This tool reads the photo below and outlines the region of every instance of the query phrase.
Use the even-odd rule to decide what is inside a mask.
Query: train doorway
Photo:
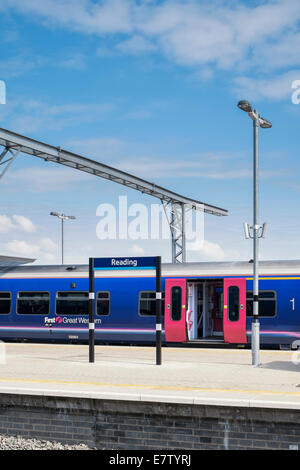
[[[242,278],[188,279],[166,279],[165,284],[165,337],[167,342],[191,342],[246,343],[246,280]]]
[[[188,340],[213,339],[224,340],[223,331],[223,280],[188,281]]]

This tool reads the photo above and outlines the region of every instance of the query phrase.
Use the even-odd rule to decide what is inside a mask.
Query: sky
[[[188,197],[227,209],[228,217],[204,216],[204,243],[189,247],[187,261],[249,260],[252,256],[252,243],[244,238],[243,222],[252,223],[252,123],[248,116],[236,107],[240,99],[250,100],[254,107],[273,124],[272,129],[259,129],[260,195],[260,223],[269,222],[267,236],[260,244],[260,259],[300,259],[300,181],[299,135],[300,127],[300,105],[293,97],[298,90],[292,88],[293,81],[300,80],[300,2],[296,0],[234,1],[208,0],[44,0],[0,0],[0,79],[6,84],[6,104],[0,104],[0,127],[64,148],[136,175]],[[138,239],[102,239],[98,238],[99,204],[111,204],[118,211],[119,196],[128,196],[128,205],[143,204],[148,208],[159,201],[120,185],[26,155],[20,155],[0,181],[0,254],[34,257],[41,264],[61,263],[60,220],[49,215],[52,210],[74,215],[76,219],[65,222],[65,263],[87,263],[89,256],[136,256],[161,255],[164,262],[171,262],[171,240]]]

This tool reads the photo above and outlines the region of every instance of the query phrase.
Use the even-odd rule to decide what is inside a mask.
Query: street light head
[[[259,124],[261,128],[270,128],[272,127],[272,123],[268,120],[262,117],[259,117]]]
[[[256,112],[256,110],[252,110],[252,111],[248,113],[249,117],[254,121],[255,121],[260,118],[259,117],[257,110]]]
[[[72,219],[72,220],[76,219],[76,217],[71,215],[65,215],[64,213],[50,212],[50,215],[55,216],[56,216],[61,219],[66,220]]]
[[[245,100],[241,100],[240,102],[239,100],[237,107],[238,105],[238,108],[248,113],[251,112],[252,112],[252,107],[249,101]]]

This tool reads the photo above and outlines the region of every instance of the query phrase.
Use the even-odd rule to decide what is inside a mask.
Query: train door
[[[167,342],[187,342],[187,337],[186,313],[187,309],[187,298],[186,279],[166,279],[165,284],[165,337]]]
[[[206,280],[191,280],[187,282],[188,292],[187,328],[189,340],[199,340],[216,336],[223,337],[223,280],[214,280],[208,279]]]
[[[247,343],[246,332],[246,279],[240,278],[224,278],[224,308],[223,319],[224,339],[226,343]]]

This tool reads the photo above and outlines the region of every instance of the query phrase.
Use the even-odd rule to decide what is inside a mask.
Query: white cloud
[[[254,48],[267,48],[272,49],[272,42],[290,27],[292,35],[300,16],[300,6],[298,1],[294,0],[265,1],[263,5],[249,6],[236,2],[229,4],[214,1],[210,2],[165,2],[160,6],[147,10],[153,12],[145,20],[143,31],[159,37],[161,46],[166,53],[179,63],[191,65],[208,64],[215,64],[220,68],[230,68],[234,65],[245,66],[248,62]]]
[[[57,257],[53,254],[47,253],[44,254],[44,259],[47,261],[54,261],[56,258]]]
[[[236,250],[225,250],[217,243],[211,242],[207,240],[202,241],[194,242],[187,244],[187,252],[192,254],[194,258],[200,261],[221,261],[233,259],[240,259],[240,253]]]
[[[38,259],[38,261],[44,260],[48,261],[52,261],[57,258],[55,252],[57,249],[57,245],[49,238],[42,238],[34,242],[28,242],[24,240],[13,239],[3,244],[4,247],[7,252],[12,255],[17,256],[33,257]]]
[[[114,103],[79,103],[52,105],[42,102],[34,100],[27,100],[17,99],[8,103],[5,109],[1,108],[5,120],[8,124],[12,123],[12,127],[18,132],[25,134],[35,132],[41,129],[59,130],[69,126],[77,125],[84,122],[88,122],[98,120],[114,109]],[[1,63],[0,65],[0,77],[1,75]]]
[[[40,251],[40,249],[39,245],[35,244],[30,244],[25,241],[21,240],[15,240],[15,239],[8,242],[4,245],[6,249],[7,250],[14,255],[31,256],[37,257]]]
[[[40,239],[40,245],[41,249],[46,251],[50,251],[51,253],[56,251],[57,249],[57,244],[53,242],[50,238],[44,238]]]
[[[247,96],[248,99],[263,100],[261,99],[281,100],[292,96],[293,91],[291,87],[294,80],[300,80],[300,70],[295,70],[276,76],[275,78],[271,76],[260,79],[258,78],[251,78],[244,76],[234,79],[234,84],[236,88],[236,93],[239,97],[243,97]]]
[[[50,24],[66,26],[71,30],[79,31],[87,33],[96,33],[98,34],[120,32],[129,32],[132,28],[130,14],[130,0],[104,0],[97,4],[90,0],[43,0],[42,2],[38,0],[26,0],[26,3],[22,0],[1,0],[1,4],[0,9],[10,8],[24,14],[31,15],[37,15]]]
[[[111,137],[104,137],[102,138],[85,139],[79,140],[74,140],[65,142],[64,147],[68,149],[71,149],[75,152],[77,152],[85,156],[89,156],[92,158],[109,158],[118,155],[123,152],[124,149],[127,145],[127,143],[121,140]]]
[[[222,159],[219,155],[202,154],[197,156],[197,160],[189,160],[179,161],[175,158],[167,161],[156,157],[140,157],[133,160],[123,160],[115,161],[113,165],[125,171],[148,178],[181,177],[193,177],[219,180],[234,179],[245,179],[252,178],[253,174],[251,167],[247,167],[246,161],[242,167],[235,162],[235,169],[228,169],[228,156],[224,155]],[[260,174],[262,178],[267,178],[278,177],[288,173],[286,169],[277,169],[268,171],[262,170]]]
[[[77,70],[83,70],[87,68],[86,60],[85,56],[81,54],[75,54],[70,57],[66,58],[65,58],[58,64],[62,67],[69,68]]]
[[[153,49],[155,43],[167,57],[181,64],[194,66],[205,65],[213,65],[219,68],[248,67],[255,62],[263,66],[266,54],[270,66],[292,65],[299,63],[298,49],[299,35],[296,28],[300,18],[300,4],[298,0],[268,0],[251,4],[243,2],[227,2],[216,0],[190,1],[176,0],[155,1],[121,0],[106,0],[96,3],[92,0],[46,0],[42,2],[35,0],[1,0],[0,10],[11,9],[20,13],[41,18],[45,24],[57,25],[87,34],[95,34],[102,37],[109,34],[123,34],[126,38],[116,47],[127,53],[146,52]]]
[[[290,78],[300,65],[300,34],[299,30],[300,14],[300,0],[266,0],[262,2],[227,2],[223,0],[163,0],[104,0],[97,2],[93,0],[14,0],[1,0],[0,10],[7,10],[38,18],[45,26],[58,27],[102,38],[96,53],[100,56],[118,56],[122,54],[143,55],[153,52],[159,53],[174,63],[193,69],[192,76],[202,82],[208,80],[221,70],[226,70],[230,73],[233,86],[240,96],[248,94],[249,99],[270,99],[280,100],[288,98]],[[74,109],[72,114],[61,114],[59,118],[55,117],[52,108],[44,111],[40,108],[36,114],[30,114],[23,110],[18,116],[14,116],[14,128],[21,133],[33,132],[45,128],[55,130],[93,119],[95,115],[87,110]],[[31,71],[34,67],[46,65],[68,67],[80,70],[86,68],[86,58],[79,52],[65,58],[28,57],[25,53],[0,63],[0,74],[3,78],[12,77]]]
[[[223,250],[219,244],[207,241],[207,240],[197,242],[189,243],[188,242],[187,247],[188,251],[195,252],[205,260],[217,261],[221,261],[225,259],[225,254]]]
[[[242,153],[221,153],[205,152],[193,155],[183,160],[171,155],[166,159],[158,154],[143,156],[147,143],[125,141],[110,137],[66,141],[62,147],[107,164],[111,166],[149,180],[158,178],[181,177],[203,178],[217,180],[240,179],[250,179],[254,175],[249,159]],[[80,183],[88,183],[92,176],[76,170],[53,165],[49,163],[42,168],[27,168],[8,173],[2,184],[18,187],[25,186],[27,191],[34,192],[41,192],[53,190],[67,190],[71,184]],[[261,178],[271,178],[289,174],[288,170],[281,168],[269,170],[261,170]],[[138,112],[126,117],[138,118]],[[141,114],[140,118],[146,119],[147,115]],[[229,161],[234,162],[230,166]]]
[[[5,215],[0,215],[0,233],[7,233],[15,230],[19,230],[27,232],[34,232],[36,229],[34,225],[31,221],[31,220],[21,215],[13,215],[12,217],[13,221],[12,222],[11,218]]]
[[[208,67],[204,66],[203,67],[196,71],[192,76],[192,78],[205,82],[209,81],[213,76],[213,71],[212,67]]]
[[[50,165],[43,168],[33,167],[29,167],[18,169],[13,172],[8,172],[6,177],[3,181],[3,185],[14,187],[14,191],[19,190],[24,191],[24,190],[35,193],[59,190],[60,191],[69,191],[70,186],[80,182],[83,183],[90,181],[91,176],[86,173],[68,168],[65,168],[60,165],[58,166],[54,166]]]
[[[115,52],[113,48],[110,48],[103,45],[101,45],[96,51],[97,56],[105,58],[112,57],[115,55]]]
[[[58,116],[66,114],[77,114],[82,113],[80,114],[86,113],[90,114],[103,113],[110,111],[115,107],[111,104],[83,103],[85,104],[78,103],[59,105],[55,105],[49,106],[43,103],[35,102],[34,101],[33,106],[38,108],[37,110],[39,114],[43,114],[55,116]],[[30,107],[30,101],[27,106]]]
[[[26,56],[24,53],[20,55],[16,56],[6,59],[2,58],[0,62],[0,75],[2,79],[8,79],[20,76],[27,72],[29,72],[36,67],[39,62],[40,62],[40,58],[35,58],[35,60],[31,57]]]
[[[17,227],[26,232],[34,232],[36,229],[34,225],[31,221],[31,220],[21,215],[13,215],[12,217],[15,222],[16,222],[17,226]]]
[[[143,54],[155,51],[156,50],[156,46],[150,41],[141,36],[137,35],[136,35],[132,37],[118,44],[117,43],[116,49],[120,51],[128,54],[137,55]]]
[[[300,65],[300,58],[299,54],[300,42],[300,33],[296,31],[291,32],[281,36],[272,43],[271,47],[256,47],[253,51],[251,62],[253,66],[259,65],[265,70],[270,70],[283,67],[294,67]]]
[[[14,229],[15,228],[11,220],[8,216],[4,215],[0,215],[0,233],[6,233]]]

